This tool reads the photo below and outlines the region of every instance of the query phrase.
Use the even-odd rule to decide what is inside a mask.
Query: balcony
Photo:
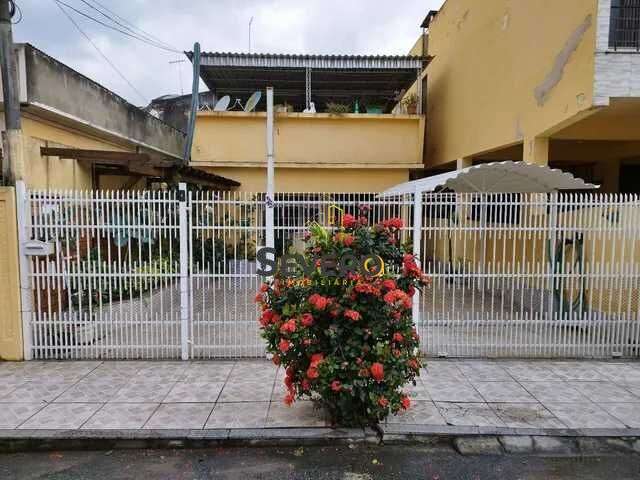
[[[640,52],[640,0],[613,0],[612,4],[610,26],[609,47],[615,50],[624,50],[633,49]]]
[[[422,168],[422,154],[424,142],[424,115],[365,114],[289,113],[277,113],[275,120],[275,151],[277,167],[300,168],[357,168],[362,167],[400,169]],[[200,112],[197,119],[192,158],[192,167],[264,167],[266,163],[266,112]]]

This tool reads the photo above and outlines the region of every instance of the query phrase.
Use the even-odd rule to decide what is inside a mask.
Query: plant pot
[[[412,115],[418,114],[417,113],[417,105],[407,105],[406,108],[407,114]]]

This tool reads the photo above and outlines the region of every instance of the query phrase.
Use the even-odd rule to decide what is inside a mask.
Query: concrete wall
[[[424,118],[416,115],[381,115],[351,114],[339,115],[317,114],[283,113],[276,116],[275,125],[275,152],[277,165],[304,168],[340,167],[345,168],[369,167],[397,169],[420,168],[422,163],[422,150],[424,130]],[[237,112],[203,112],[198,115],[192,157],[192,166],[263,166],[266,161],[266,114],[262,112],[251,113]]]
[[[284,168],[278,167],[275,171],[275,190],[279,192],[381,192],[391,187],[409,180],[409,173],[408,169],[344,168],[339,169],[311,168]],[[241,182],[241,186],[237,191],[252,192],[266,192],[266,168],[205,167],[204,170]]]
[[[33,108],[38,108],[51,115],[82,123],[104,134],[131,141],[150,149],[182,158],[184,142],[184,134],[131,104],[112,92],[33,47],[25,43],[19,56],[25,65],[20,67],[26,79],[21,78],[22,88],[27,90],[21,94]]]
[[[525,160],[537,161],[535,150],[537,138],[548,136],[555,130],[587,114],[593,105],[595,41],[598,17],[597,0],[540,0],[532,1],[510,0],[448,0],[429,27],[429,54],[435,57],[428,69],[427,149],[426,162],[428,166],[440,165],[514,144],[524,143]]]
[[[0,187],[0,285],[2,285],[0,292],[0,360],[21,360],[23,356],[23,348],[20,306],[20,290],[18,256],[17,226],[15,200],[15,189],[8,187]]]

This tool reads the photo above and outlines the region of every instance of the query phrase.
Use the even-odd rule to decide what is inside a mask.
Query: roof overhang
[[[417,56],[310,55],[247,54],[243,53],[217,53],[203,52],[200,61],[200,76],[209,89],[219,97],[226,95],[245,99],[255,91],[273,87],[276,103],[289,103],[299,111],[306,107],[306,72],[311,69],[310,85],[313,91],[313,100],[318,107],[329,102],[350,102],[355,98],[360,98],[379,105],[390,105],[415,82],[418,74],[428,63],[428,58]],[[192,52],[187,52],[187,56],[192,59]]]
[[[228,190],[241,186],[239,182],[187,166],[174,158],[151,155],[147,153],[81,149],[69,148],[41,147],[40,152],[42,156],[52,156],[67,159],[74,159],[82,163],[94,167],[103,174],[126,175],[141,177],[143,176],[157,178],[171,178],[220,190]]]
[[[505,161],[483,164],[398,185],[383,192],[381,196],[391,196],[409,193],[422,192],[432,192],[444,190],[460,193],[548,193],[564,190],[572,191],[597,189],[598,186],[588,183],[570,174],[557,169],[520,162]]]

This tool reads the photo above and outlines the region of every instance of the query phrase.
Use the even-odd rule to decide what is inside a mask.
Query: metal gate
[[[258,332],[255,296],[261,280],[256,273],[256,251],[271,237],[278,252],[301,248],[304,232],[311,221],[329,226],[336,210],[365,215],[372,224],[391,216],[404,219],[401,241],[411,246],[433,283],[414,299],[414,319],[422,336],[422,350],[428,356],[473,357],[637,357],[640,338],[640,202],[636,196],[560,194],[539,195],[421,194],[382,198],[375,194],[280,193],[270,202],[261,193],[161,191],[117,192],[29,192],[18,185],[21,254],[23,321],[26,357],[44,359],[115,358],[216,358],[264,356],[264,346]],[[266,225],[266,209],[273,208],[273,227]]]

